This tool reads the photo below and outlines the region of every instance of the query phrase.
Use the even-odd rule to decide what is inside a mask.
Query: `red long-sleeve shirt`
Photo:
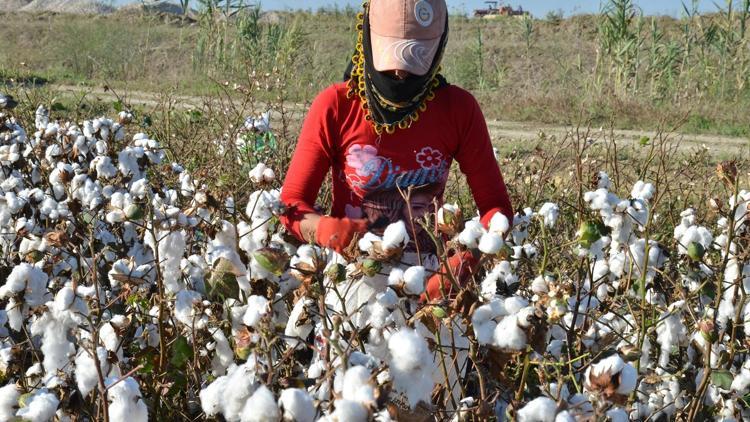
[[[432,198],[442,202],[442,195],[453,158],[457,160],[470,188],[485,225],[495,212],[502,212],[512,221],[513,211],[501,173],[494,156],[485,120],[478,104],[473,96],[463,89],[450,85],[437,90],[434,98],[409,129],[398,129],[392,134],[377,135],[370,123],[366,121],[358,96],[348,99],[346,83],[337,83],[322,91],[314,101],[306,118],[282,188],[281,199],[288,209],[281,221],[291,233],[302,240],[300,222],[305,214],[316,212],[314,206],[321,184],[330,171],[333,177],[331,215],[338,217],[368,218],[372,221],[383,215],[394,221],[406,217],[405,202],[399,191],[405,192],[410,185],[414,188],[411,198],[411,218],[427,210],[433,211]]]

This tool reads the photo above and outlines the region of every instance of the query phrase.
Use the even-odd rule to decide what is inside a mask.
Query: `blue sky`
[[[535,16],[542,17],[549,11],[561,10],[567,15],[578,13],[584,13],[597,12],[600,8],[601,0],[512,0],[507,2],[515,7],[521,5],[525,9],[531,11]],[[348,4],[356,7],[361,4],[361,0],[260,0],[264,9],[280,9],[309,8],[315,9],[319,7],[337,4],[341,6]],[[682,10],[682,0],[636,0],[637,4],[648,14],[664,14],[679,16]],[[449,8],[469,11],[484,6],[484,0],[446,0]],[[699,8],[704,11],[711,11],[716,9],[715,5],[713,0],[699,0]],[[724,4],[725,0],[716,0],[720,4]],[[686,0],[687,4],[691,0]]]

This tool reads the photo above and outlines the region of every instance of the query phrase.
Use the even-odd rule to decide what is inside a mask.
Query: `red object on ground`
[[[367,232],[367,221],[363,219],[354,219],[323,216],[318,223],[316,233],[316,243],[321,246],[329,248],[341,254],[345,248],[349,246],[356,234],[362,234]]]
[[[461,287],[465,286],[471,275],[476,269],[478,261],[469,250],[456,253],[447,259],[447,268],[445,264],[441,265],[440,270],[428,279],[425,286],[425,292],[421,297],[421,301],[426,303],[439,301],[443,299],[453,297],[458,293],[454,287],[450,277],[447,273],[449,270]]]
[[[452,161],[456,160],[466,178],[484,223],[496,212],[501,212],[512,220],[513,211],[501,173],[495,158],[485,120],[476,99],[468,92],[452,85],[436,90],[434,100],[427,102],[427,108],[408,129],[398,129],[392,134],[377,135],[365,116],[357,96],[348,99],[346,83],[337,83],[322,91],[314,101],[306,118],[282,188],[281,199],[288,209],[281,219],[288,231],[303,240],[300,223],[306,213],[316,213],[314,206],[321,185],[328,174],[332,174],[332,192],[331,215],[335,217],[368,218],[367,210],[377,208],[370,205],[384,198],[383,209],[393,209],[395,197],[403,203],[399,195],[388,195],[395,190],[428,186],[437,187],[420,191],[430,193],[412,198],[411,209],[430,210],[430,194],[440,203]],[[398,219],[408,220],[405,215],[397,215]]]

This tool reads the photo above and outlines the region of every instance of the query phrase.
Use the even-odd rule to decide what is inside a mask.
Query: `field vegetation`
[[[425,220],[393,224],[381,237],[365,236],[343,256],[294,240],[281,229],[279,193],[306,104],[317,90],[340,77],[351,45],[353,11],[326,11],[277,15],[278,21],[225,4],[207,4],[195,18],[119,15],[96,17],[29,15],[1,26],[0,72],[6,83],[0,98],[0,420],[221,420],[236,421],[493,420],[546,421],[708,420],[737,421],[750,419],[750,339],[743,326],[750,321],[750,170],[746,153],[720,158],[708,148],[682,145],[676,130],[747,135],[749,35],[745,34],[749,2],[705,17],[687,7],[684,19],[642,17],[628,0],[612,0],[601,15],[527,20],[476,21],[455,15],[445,74],[480,97],[492,118],[539,120],[570,125],[564,134],[540,132],[536,141],[498,143],[497,157],[517,212],[512,222],[497,216],[486,229],[476,222],[474,204],[457,167],[452,170],[445,198]],[[481,261],[469,284],[455,297],[431,302],[420,299],[426,281],[454,251],[471,251]],[[436,229],[439,256],[430,261],[402,251],[415,223]],[[630,143],[617,136],[616,127],[650,128],[654,134]],[[63,96],[58,83],[107,88],[106,96],[85,91]],[[134,91],[153,93],[153,103],[129,101]],[[324,210],[331,190],[325,185],[319,202]]]
[[[568,124],[590,120],[596,125],[614,124],[621,128],[655,129],[659,123],[684,121],[684,132],[748,136],[748,121],[745,111],[750,103],[749,1],[734,1],[714,15],[700,15],[692,4],[687,4],[680,18],[643,16],[631,0],[619,0],[608,3],[600,14],[563,18],[557,13],[543,18],[478,20],[455,14],[451,21],[451,40],[443,69],[449,80],[472,91],[481,101],[488,118]],[[0,78],[101,86],[105,84],[125,90],[199,94],[214,93],[216,83],[241,78],[249,72],[276,74],[286,82],[285,98],[300,102],[308,101],[323,87],[340,79],[353,48],[355,9],[323,9],[317,11],[261,14],[257,9],[242,8],[231,1],[207,1],[189,18],[129,12],[103,16],[81,16],[46,14],[7,16],[0,30]]]

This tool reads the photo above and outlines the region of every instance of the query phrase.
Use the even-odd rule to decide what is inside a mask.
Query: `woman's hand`
[[[367,220],[362,219],[339,218],[327,216],[321,216],[318,220],[315,229],[315,243],[320,246],[329,248],[341,254],[352,242],[356,235],[361,235],[367,232],[368,227]]]
[[[441,265],[440,270],[427,280],[425,292],[421,297],[421,301],[427,303],[440,301],[455,296],[458,292],[453,283],[452,278],[448,273],[450,271],[454,278],[458,283],[460,287],[464,287],[468,281],[471,274],[475,271],[478,261],[468,249],[464,251],[456,251],[453,255],[448,258],[446,263]]]

